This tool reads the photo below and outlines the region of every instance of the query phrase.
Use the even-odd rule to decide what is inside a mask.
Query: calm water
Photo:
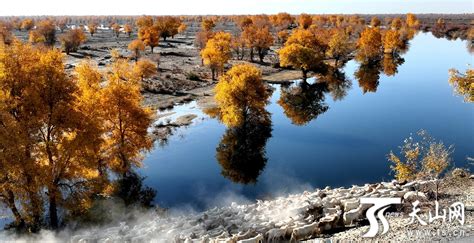
[[[155,201],[164,207],[189,206],[200,209],[238,199],[253,199],[299,191],[312,187],[334,187],[368,183],[392,179],[386,155],[390,150],[398,151],[398,147],[407,136],[421,129],[426,129],[432,136],[456,147],[453,156],[455,165],[466,165],[466,156],[474,156],[474,106],[463,102],[462,97],[455,96],[448,82],[448,69],[455,68],[464,71],[468,65],[473,63],[472,56],[468,53],[465,42],[434,38],[431,34],[420,33],[412,40],[410,50],[403,55],[404,63],[399,66],[396,76],[387,76],[382,72],[377,84],[373,82],[359,82],[357,77],[364,76],[366,80],[377,76],[377,72],[358,73],[363,75],[353,75],[359,68],[359,64],[353,61],[346,64],[344,72],[349,82],[344,84],[347,94],[336,102],[331,95],[337,92],[327,92],[324,87],[315,87],[322,96],[316,104],[322,110],[317,118],[302,126],[294,125],[277,102],[280,98],[281,88],[277,84],[267,109],[271,114],[272,128],[271,135],[254,142],[265,154],[259,153],[255,168],[237,168],[257,181],[246,185],[233,182],[231,177],[222,176],[222,167],[216,158],[216,150],[226,132],[226,127],[195,109],[194,102],[175,109],[185,113],[190,110],[200,116],[191,126],[179,129],[164,147],[157,146],[147,157],[141,173],[147,177],[145,183],[159,191]]]

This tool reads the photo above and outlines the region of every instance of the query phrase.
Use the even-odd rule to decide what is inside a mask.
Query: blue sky
[[[341,13],[345,14],[356,13],[404,13],[408,12],[419,13],[472,13],[474,0],[455,0],[447,1],[425,0],[77,0],[73,1],[67,0],[15,0],[13,1],[4,1],[0,10],[0,15],[4,16],[15,15],[140,15],[144,14],[155,15],[229,14],[248,14],[288,12],[293,14],[306,13]]]

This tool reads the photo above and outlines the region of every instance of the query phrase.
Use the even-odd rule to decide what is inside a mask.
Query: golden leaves
[[[367,28],[362,32],[357,44],[358,49],[357,51],[356,60],[364,63],[377,61],[380,57],[382,52],[382,36],[379,28]]]
[[[141,164],[141,152],[153,146],[146,130],[151,123],[151,111],[141,106],[140,84],[137,67],[125,59],[118,59],[108,67],[108,72],[104,76],[92,61],[84,61],[75,68],[74,77],[69,77],[64,70],[63,54],[57,49],[36,48],[15,40],[9,47],[0,49],[0,116],[2,123],[0,130],[0,167],[10,171],[9,178],[4,183],[0,183],[0,194],[5,193],[4,189],[12,190],[13,195],[24,205],[24,209],[43,207],[43,198],[48,198],[52,202],[81,210],[90,206],[88,195],[94,192],[99,193],[102,187],[93,184],[105,182],[108,178],[97,180],[107,168],[122,173]],[[74,205],[61,195],[76,195],[71,199],[82,203]],[[38,210],[31,210],[36,216],[25,216],[25,219],[38,220]],[[42,197],[45,191],[55,197]],[[69,189],[68,193],[62,194],[63,186]],[[24,214],[29,215],[30,210]]]
[[[214,73],[216,71],[220,71],[224,68],[224,64],[228,62],[228,60],[232,57],[231,48],[231,34],[223,32],[217,32],[212,38],[208,40],[205,48],[201,52],[201,56],[203,59],[205,65],[210,67],[213,73],[213,78],[215,78]]]
[[[455,69],[450,69],[449,72],[449,76],[450,74],[449,80],[448,80],[450,84],[454,89],[457,94],[464,97],[464,101],[469,102],[474,102],[474,69],[470,68],[468,68],[464,74]]]
[[[220,110],[222,122],[228,126],[233,127],[241,125],[244,121],[246,117],[253,115],[257,115],[265,110],[264,109],[270,94],[266,89],[261,77],[261,71],[253,65],[245,64],[240,64],[233,67],[225,74],[221,78],[215,88],[216,93],[215,98]]]

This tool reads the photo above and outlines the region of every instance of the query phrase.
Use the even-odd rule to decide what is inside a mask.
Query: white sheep
[[[258,235],[252,238],[240,240],[239,239],[238,243],[259,243],[263,242],[263,236],[260,234],[258,234]]]
[[[277,241],[277,242],[285,237],[287,233],[287,228],[276,228],[269,230],[266,234],[266,238],[268,242],[272,242]]]
[[[311,224],[300,227],[293,229],[293,231],[291,235],[291,241],[298,241],[305,238],[312,236],[315,233],[319,231],[319,224],[320,223],[316,222],[311,223]]]

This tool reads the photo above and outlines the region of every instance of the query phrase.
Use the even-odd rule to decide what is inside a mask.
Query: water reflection
[[[381,60],[374,72],[380,86],[370,89],[377,91],[377,95],[365,96],[358,86],[359,78],[353,75],[358,71],[360,77],[370,81],[369,66],[364,66],[358,70],[361,64],[354,61],[348,62],[345,67],[315,74],[306,84],[300,83],[282,87],[276,85],[270,103],[264,107],[271,114],[271,131],[265,135],[265,130],[256,122],[246,122],[246,127],[228,129],[217,121],[206,116],[202,122],[193,123],[186,132],[186,136],[176,134],[170,137],[170,147],[158,147],[147,156],[146,168],[140,170],[147,178],[145,182],[157,189],[161,196],[157,197],[161,205],[168,206],[192,203],[201,207],[202,198],[213,198],[219,193],[235,190],[251,200],[274,193],[281,188],[293,186],[295,180],[317,187],[332,186],[336,187],[380,181],[388,178],[389,168],[385,154],[392,148],[396,148],[405,135],[422,128],[427,129],[450,144],[456,144],[455,159],[457,166],[466,164],[466,157],[472,149],[472,104],[464,104],[461,98],[452,94],[452,89],[447,81],[449,68],[455,68],[465,75],[466,63],[472,62],[472,56],[466,52],[466,43],[459,40],[455,42],[437,39],[428,34],[420,34],[411,43],[409,52],[401,56],[380,56]],[[287,113],[278,103],[280,99],[287,104],[299,103],[293,100],[304,99],[310,104],[318,104],[326,110],[313,113],[314,121],[302,126],[291,125],[291,120],[286,117]],[[307,105],[311,110],[318,105]],[[300,113],[306,114],[304,109],[299,109]],[[330,97],[340,101],[334,103]],[[404,57],[405,62],[397,59]],[[365,83],[374,85],[374,81]],[[311,90],[316,94],[307,93]]]
[[[364,94],[368,92],[376,92],[379,85],[380,74],[383,72],[386,76],[394,76],[398,71],[399,66],[403,64],[406,61],[397,53],[393,54],[384,54],[384,55],[381,61],[374,62],[370,63],[361,63],[359,67],[354,74],[355,78],[357,79],[362,90]]]
[[[362,63],[354,74],[355,78],[357,79],[362,90],[364,94],[368,92],[376,92],[379,84],[380,74],[382,70],[382,68],[380,62],[376,62],[374,63],[368,64]]]
[[[289,85],[282,86],[280,98],[277,103],[282,107],[286,116],[291,120],[293,124],[301,126],[306,124],[328,110],[328,106],[324,102],[325,97],[323,92],[327,91],[327,83],[313,83],[311,84],[303,80],[295,85]]]
[[[317,73],[316,76],[318,83],[324,83],[327,85],[327,89],[331,95],[334,101],[341,100],[346,96],[348,91],[352,86],[351,81],[346,77],[345,73],[337,68],[332,67],[328,67],[326,73]]]
[[[398,67],[404,63],[405,62],[404,58],[403,58],[396,54],[394,55],[389,54],[385,54],[383,60],[383,72],[388,76],[394,76],[397,72],[398,74]]]
[[[223,136],[216,150],[216,157],[222,169],[221,174],[225,177],[236,183],[247,184],[251,183],[253,184],[257,182],[257,179],[263,170],[268,160],[266,154],[265,149],[267,141],[271,136],[271,121],[269,113],[265,111],[259,118],[251,117],[245,120],[242,125],[235,127],[229,127]]]

